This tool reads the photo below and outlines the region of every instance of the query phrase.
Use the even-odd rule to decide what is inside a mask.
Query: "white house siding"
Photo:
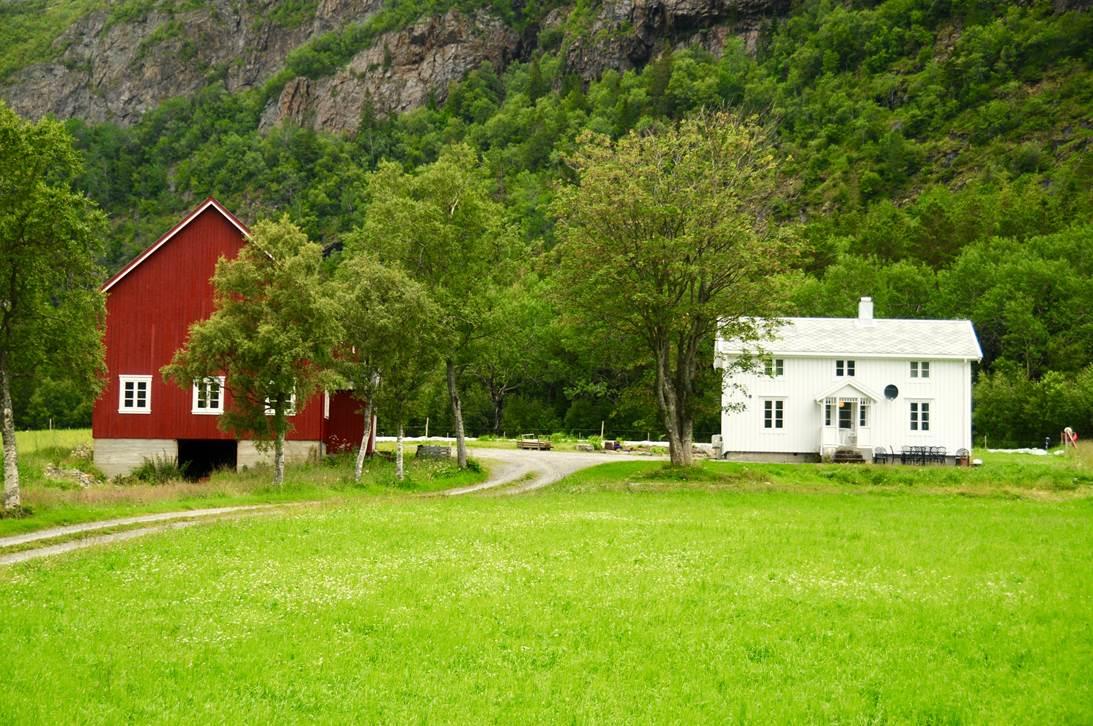
[[[970,398],[971,394],[971,365],[969,360],[944,360],[925,358],[888,358],[853,356],[806,357],[772,354],[784,361],[784,375],[776,379],[759,374],[742,375],[733,380],[746,388],[746,397],[729,385],[725,388],[724,405],[743,400],[744,406],[741,411],[727,411],[722,413],[722,450],[726,453],[819,454],[821,450],[824,408],[816,399],[840,385],[858,384],[879,399],[870,404],[866,427],[859,429],[856,446],[860,449],[870,449],[876,446],[892,447],[896,452],[908,445],[945,446],[951,455],[957,448],[971,448]],[[912,431],[910,427],[910,405],[912,401],[930,403],[930,431]],[[783,400],[783,429],[764,429],[764,399]],[[910,378],[910,360],[930,361],[930,378]],[[836,377],[836,359],[855,360],[855,376]],[[897,386],[899,393],[895,400],[886,400],[883,389],[890,384]],[[828,431],[827,443],[834,443],[838,433],[836,411],[832,421],[834,431]]]

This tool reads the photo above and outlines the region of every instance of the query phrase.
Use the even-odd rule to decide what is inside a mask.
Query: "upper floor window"
[[[784,359],[766,359],[764,362],[764,369],[765,375],[772,377],[782,377],[784,374]]]
[[[146,414],[151,413],[151,375],[119,375],[119,413],[134,414]]]
[[[221,414],[224,410],[223,392],[225,379],[223,376],[215,376],[194,381],[192,396],[192,414]]]
[[[764,400],[764,429],[782,429],[784,421],[784,401],[780,400]]]
[[[911,431],[930,431],[930,404],[927,402],[910,402],[910,427]]]
[[[921,378],[923,379],[930,378],[930,363],[927,361],[910,361],[910,378]]]
[[[855,360],[836,360],[836,376],[841,377],[848,376],[846,377],[851,377],[855,376]]]

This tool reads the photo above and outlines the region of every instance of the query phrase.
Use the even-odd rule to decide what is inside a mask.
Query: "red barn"
[[[211,279],[219,258],[235,258],[249,235],[245,225],[213,198],[209,198],[104,284],[107,311],[105,340],[107,383],[93,410],[94,463],[109,476],[128,473],[146,460],[161,457],[176,459],[198,477],[218,467],[251,465],[267,459],[250,440],[238,440],[216,428],[218,416],[230,402],[230,394],[223,388],[194,385],[190,391],[164,381],[160,372],[186,340],[191,325],[210,316],[214,307]],[[347,391],[318,395],[297,408],[286,443],[286,459],[295,460],[356,448],[364,432],[359,405]]]

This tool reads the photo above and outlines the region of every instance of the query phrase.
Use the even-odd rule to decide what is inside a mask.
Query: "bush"
[[[591,445],[597,450],[601,450],[603,447],[603,438],[597,435],[592,436],[588,437],[587,442]]]
[[[179,466],[177,458],[156,455],[151,459],[147,459],[125,479],[138,481],[151,484],[163,484],[174,481],[185,479],[186,475],[186,465]]]

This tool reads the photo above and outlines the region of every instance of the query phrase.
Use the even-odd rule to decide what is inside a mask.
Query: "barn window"
[[[151,375],[119,375],[119,413],[134,414],[151,414]]]
[[[294,416],[296,413],[296,393],[293,391],[288,398],[284,412],[285,416]],[[265,413],[268,416],[272,416],[275,412],[270,398],[266,398],[265,401],[266,408]]]
[[[781,400],[764,400],[764,429],[783,429],[783,414],[784,402]]]
[[[225,380],[224,376],[215,376],[194,381],[192,395],[192,414],[221,414],[224,410],[223,392]]]
[[[855,377],[855,360],[836,360],[836,377]]]
[[[930,431],[930,404],[927,402],[910,402],[910,429],[913,431]]]
[[[764,371],[766,376],[773,377],[782,377],[784,373],[784,359],[766,359],[764,362]]]

